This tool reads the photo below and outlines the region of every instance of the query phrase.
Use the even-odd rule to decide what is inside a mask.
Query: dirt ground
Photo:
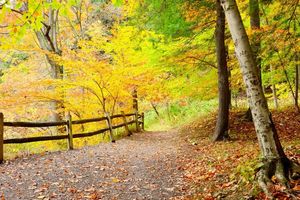
[[[14,200],[19,199],[108,199],[180,199],[187,198],[187,190],[184,181],[184,173],[180,164],[181,153],[184,153],[184,142],[176,131],[168,132],[151,132],[137,133],[132,136],[119,140],[115,143],[106,143],[91,147],[87,147],[77,150],[49,153],[42,155],[35,155],[6,162],[0,166],[0,195],[2,195],[2,199]]]

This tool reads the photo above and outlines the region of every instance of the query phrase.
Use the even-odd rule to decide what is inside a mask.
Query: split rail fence
[[[67,116],[67,119],[62,121],[56,122],[5,122],[3,113],[0,113],[0,163],[2,163],[4,159],[4,144],[17,144],[33,142],[44,141],[60,140],[67,139],[69,151],[73,149],[73,139],[78,138],[89,137],[107,132],[109,132],[110,141],[115,142],[113,135],[113,130],[118,128],[125,127],[126,134],[128,135],[132,134],[128,126],[128,125],[135,124],[136,131],[144,130],[144,113],[138,114],[138,112],[126,114],[122,111],[121,114],[112,115],[111,117],[109,113],[105,113],[105,117],[87,119],[77,120],[73,120],[69,112]],[[4,139],[4,127],[25,127],[29,128],[50,127],[54,127],[56,126],[66,126],[66,133],[68,134],[60,135],[40,136],[36,137],[18,138]],[[81,133],[77,133],[73,134],[72,125],[79,124],[84,124],[94,122],[100,122],[102,121],[106,121],[107,127],[91,132]],[[124,122],[120,124],[113,124],[113,119],[117,118],[121,118]],[[127,117],[133,117],[133,120],[128,121]]]

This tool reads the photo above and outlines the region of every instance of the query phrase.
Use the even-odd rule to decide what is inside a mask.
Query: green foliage
[[[118,6],[118,7],[124,4],[124,1],[122,0],[112,0],[113,5]],[[103,1],[104,0],[102,0],[102,1]]]
[[[186,21],[184,17],[182,12],[181,7],[185,1],[179,0],[167,0],[163,1],[157,0],[145,0],[140,3],[138,8],[136,17],[132,19],[132,23],[144,29],[153,30],[157,32],[165,35],[169,37],[175,38],[181,36],[188,36],[191,34],[190,29],[192,23]]]
[[[198,117],[203,116],[210,112],[215,111],[217,103],[216,99],[201,101],[195,98],[191,98],[189,99],[184,99],[166,104],[160,104],[157,106],[160,117],[159,115],[158,117],[154,110],[150,110],[145,113],[145,130],[167,130],[171,128],[178,127],[189,122]]]
[[[241,179],[242,182],[247,183],[252,183],[255,179],[256,171],[257,173],[258,169],[262,166],[262,163],[257,159],[253,159],[255,160],[249,160],[245,162],[238,165],[236,169],[236,173],[238,174]]]

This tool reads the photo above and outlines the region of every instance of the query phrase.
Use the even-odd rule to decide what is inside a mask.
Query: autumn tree
[[[235,51],[243,74],[243,78],[246,86],[246,90],[251,111],[263,160],[263,165],[260,169],[259,174],[259,183],[266,193],[270,195],[268,186],[272,183],[271,179],[274,175],[284,186],[289,187],[289,179],[293,177],[296,164],[288,159],[284,152],[275,127],[260,83],[259,82],[259,76],[256,69],[256,61],[250,46],[249,40],[244,27],[237,5],[235,0],[222,0],[221,4],[224,9],[229,26],[230,31],[235,45]]]
[[[57,55],[61,55],[61,50],[59,46],[58,35],[58,31],[59,10],[51,7],[42,15],[46,17],[45,18],[43,22],[42,21],[43,26],[40,30],[36,30],[35,33],[37,38],[39,42],[39,45],[41,49],[46,51]],[[54,79],[63,79],[64,77],[64,71],[63,66],[52,59],[51,55],[47,54],[46,53],[46,57],[51,69],[51,77]],[[62,100],[58,101],[59,100],[53,100],[50,105],[53,112],[52,113],[52,120],[55,121],[60,121],[64,118],[63,105],[63,97],[62,96]]]
[[[58,35],[59,30],[58,29],[59,24],[58,23],[59,13],[58,6],[56,1],[49,1],[45,2],[43,6],[38,2],[20,2],[6,1],[0,8],[5,9],[4,14],[13,15],[14,20],[13,24],[15,33],[32,29],[35,33],[40,48],[45,51],[45,55],[50,66],[51,70],[51,77],[54,79],[63,79],[63,67],[59,64],[55,62],[52,58],[50,54],[54,54],[61,55],[61,50],[59,46]],[[50,104],[52,111],[52,121],[60,121],[64,117],[61,111],[63,106],[61,101],[56,100],[52,100]],[[7,12],[8,9],[10,13]]]

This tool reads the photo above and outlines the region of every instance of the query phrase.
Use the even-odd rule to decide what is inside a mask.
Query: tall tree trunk
[[[259,78],[256,67],[257,65],[250,46],[249,40],[247,35],[235,0],[221,0],[221,4],[224,9],[229,26],[230,31],[234,42],[236,55],[238,59],[242,71],[244,82],[245,82],[247,95],[252,114],[256,132],[264,164],[259,171],[259,184],[268,195],[268,184],[271,184],[271,178],[274,174],[280,182],[286,186],[288,185],[289,176],[292,171],[293,167],[291,167],[293,163],[287,159],[281,144],[269,111],[266,99],[263,93],[262,87],[259,82]]]
[[[259,1],[257,0],[249,0],[249,7],[250,23],[251,29],[255,31],[256,30],[260,29],[260,24],[259,5]],[[260,84],[262,84],[261,73],[261,58],[259,57],[260,47],[261,47],[260,40],[259,38],[255,37],[255,35],[254,35],[251,46],[254,56],[256,60],[257,65],[257,69],[259,77]],[[245,114],[245,119],[249,121],[252,121],[252,117],[250,108],[249,107],[247,111]]]
[[[299,60],[299,53],[297,52],[295,52],[295,63],[296,61],[295,68],[295,73],[296,71],[295,76],[295,101],[294,101],[296,109],[298,110],[298,113],[300,113],[300,108],[298,103],[299,99],[299,89],[300,73],[299,75],[300,71],[300,66],[298,62]],[[295,36],[297,32],[296,23],[294,23],[294,28]],[[297,40],[297,35],[295,40],[296,42]]]
[[[298,102],[299,98],[299,78],[300,80],[299,71],[300,67],[298,63],[297,64],[298,60],[298,56],[296,52],[295,59],[296,63],[295,68],[296,73],[295,74],[295,100],[294,104],[295,102],[295,107],[298,108],[299,111],[299,106]]]
[[[250,23],[251,29],[254,31],[256,31],[260,29],[260,24],[259,5],[259,0],[249,0],[249,5]],[[262,84],[261,71],[261,62],[260,53],[261,45],[260,38],[258,38],[254,33],[254,35],[251,46],[254,56],[256,60],[258,74],[259,76],[260,84]]]
[[[225,15],[223,10],[220,4],[220,0],[216,0],[217,22],[215,31],[215,35],[216,51],[217,56],[218,78],[219,102],[218,118],[217,119],[216,128],[212,138],[213,141],[225,140],[229,138],[228,130],[229,118],[230,93],[229,86],[229,75],[227,67],[225,39]]]

